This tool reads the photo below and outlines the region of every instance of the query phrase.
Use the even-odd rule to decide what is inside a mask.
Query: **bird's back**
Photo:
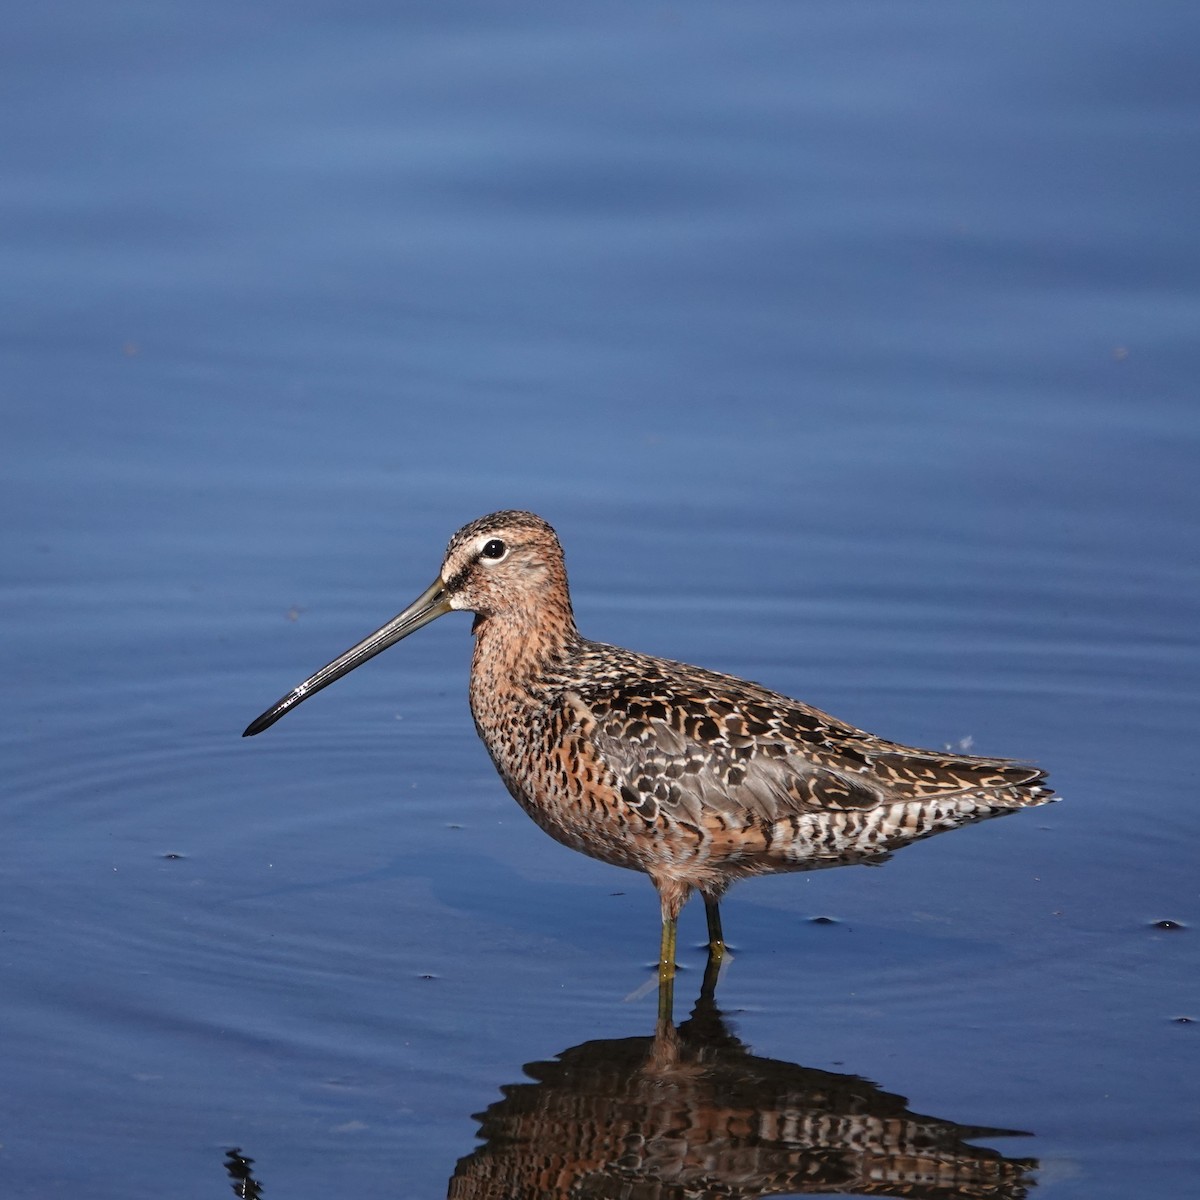
[[[1053,796],[1040,769],[1009,760],[959,755],[905,746],[871,735],[808,705],[748,681],[598,643],[583,642],[573,676],[571,702],[586,715],[588,740],[613,777],[622,801],[648,829],[657,824],[693,832],[709,853],[725,848],[748,872],[826,865],[879,854],[920,836],[1012,809],[1045,803]]]

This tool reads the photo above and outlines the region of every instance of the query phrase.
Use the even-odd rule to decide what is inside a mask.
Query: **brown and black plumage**
[[[945,829],[1052,799],[1041,770],[1008,760],[957,755],[903,746],[864,732],[819,710],[751,682],[585,639],[575,626],[561,547],[552,527],[533,513],[503,510],[470,523],[452,537],[438,578],[407,610],[283,697],[244,732],[257,735],[304,699],[438,616],[457,609],[476,613],[469,699],[477,730],[511,793],[534,820],[555,839],[594,858],[649,874],[660,895],[663,925],[659,974],[668,979],[674,970],[675,920],[693,890],[705,898],[712,950],[723,952],[718,902],[732,881],[761,873],[810,869],[878,858],[903,844]]]

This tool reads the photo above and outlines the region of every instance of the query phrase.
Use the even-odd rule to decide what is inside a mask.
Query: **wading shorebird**
[[[561,843],[600,860],[649,874],[661,901],[660,984],[674,978],[677,915],[694,889],[705,901],[711,955],[718,962],[725,949],[718,904],[731,882],[758,874],[811,869],[882,858],[894,848],[943,830],[1052,799],[1043,771],[1011,760],[965,756],[899,745],[856,728],[808,705],[742,679],[588,640],[578,632],[572,611],[562,549],[553,528],[533,513],[502,510],[467,524],[452,537],[437,579],[420,597],[391,621],[297,686],[249,725],[243,736],[259,734],[304,700],[424,625],[455,609],[475,613],[469,697],[476,728],[508,790],[537,824]]]

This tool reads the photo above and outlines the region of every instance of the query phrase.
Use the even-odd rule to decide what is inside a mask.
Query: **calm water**
[[[11,12],[0,47],[0,339],[2,362],[0,644],[6,671],[0,865],[0,1188],[6,1197],[222,1197],[249,1172],[269,1196],[537,1196],[528,1164],[595,1153],[590,1195],[608,1195],[671,1158],[662,1089],[699,1122],[736,1095],[769,1188],[854,1191],[853,1172],[783,1175],[763,1130],[785,1109],[800,1133],[854,1114],[931,1132],[960,1197],[981,1171],[1007,1196],[1190,1196],[1197,1173],[1200,885],[1196,799],[1200,212],[1200,18],[1186,5],[765,3],[744,6],[66,3]],[[758,679],[895,739],[1028,757],[1048,767],[1066,802],[915,845],[886,865],[755,881],[732,893],[724,916],[735,955],[717,999],[681,1032],[677,1063],[708,1064],[647,1086],[654,1015],[657,904],[647,880],[577,857],[546,839],[508,799],[473,733],[465,701],[469,621],[448,617],[250,742],[237,735],[267,703],[416,597],[459,523],[506,505],[537,509],[560,529],[584,633]],[[683,919],[679,1018],[700,988],[700,907]],[[651,1167],[619,1158],[641,1136]]]

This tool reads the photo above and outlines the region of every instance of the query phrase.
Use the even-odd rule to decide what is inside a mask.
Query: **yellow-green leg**
[[[677,918],[664,916],[661,934],[659,972],[658,1018],[660,1023],[671,1021],[673,1016],[673,990],[676,967],[675,961],[677,928]]]
[[[721,959],[710,949],[706,963],[698,1003],[698,1011],[706,1007],[712,1007],[715,1003],[715,991],[721,972]]]
[[[718,963],[725,953],[725,947],[719,911],[719,902],[717,898],[704,895],[708,931],[710,957]]]
[[[677,920],[673,917],[664,916],[662,923],[659,966],[659,976],[661,982],[673,978],[676,970],[675,956],[676,952]]]

